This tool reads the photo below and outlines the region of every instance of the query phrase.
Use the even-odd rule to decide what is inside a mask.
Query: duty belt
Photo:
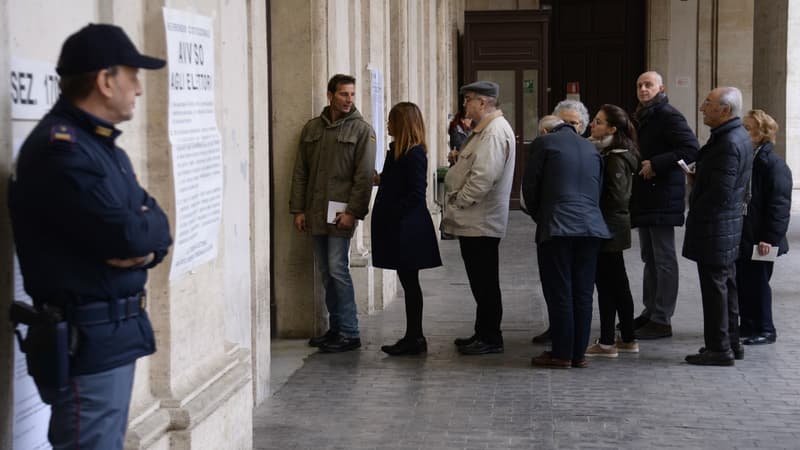
[[[130,297],[118,299],[107,302],[96,302],[74,307],[70,313],[70,321],[73,325],[82,326],[87,326],[119,321],[139,316],[146,307],[146,292],[142,291]]]

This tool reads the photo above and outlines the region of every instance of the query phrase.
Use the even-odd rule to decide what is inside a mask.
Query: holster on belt
[[[15,327],[15,331],[21,351],[25,353],[28,371],[38,386],[59,389],[68,387],[69,373],[70,341],[70,328],[60,309],[48,306],[38,309],[24,302],[14,301],[10,309],[10,319]],[[22,331],[20,325],[27,325],[27,332],[23,338]]]

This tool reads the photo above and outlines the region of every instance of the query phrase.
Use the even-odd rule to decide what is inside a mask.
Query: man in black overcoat
[[[698,353],[685,357],[688,364],[728,366],[734,365],[734,358],[743,359],[743,348],[739,342],[738,321],[738,303],[735,262],[738,256],[746,203],[745,195],[752,168],[752,142],[740,119],[742,100],[740,91],[734,87],[718,87],[710,92],[700,107],[704,123],[711,128],[711,136],[699,152],[694,176],[689,176],[693,186],[690,198],[682,256],[697,262],[703,304],[705,345]]]

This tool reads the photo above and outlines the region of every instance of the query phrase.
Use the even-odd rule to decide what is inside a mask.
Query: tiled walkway
[[[401,337],[405,325],[402,298],[390,305],[383,313],[361,318],[363,349],[345,354],[312,354],[288,382],[255,412],[254,447],[261,449],[454,449],[609,448],[800,448],[800,291],[797,279],[800,268],[800,215],[793,216],[790,244],[794,250],[778,261],[773,278],[775,319],[779,337],[775,345],[746,348],[746,359],[729,368],[688,366],[682,359],[702,345],[702,314],[695,265],[680,257],[681,285],[672,338],[641,342],[641,354],[622,354],[616,360],[591,360],[589,369],[551,370],[530,367],[530,358],[545,348],[530,344],[530,337],[546,327],[546,314],[535,262],[532,222],[524,214],[512,212],[509,234],[501,243],[501,278],[504,300],[505,354],[467,357],[458,355],[451,341],[456,337],[471,335],[474,307],[456,241],[441,241],[444,267],[423,272],[422,283],[425,299],[425,329],[430,353],[421,357],[387,357],[378,348]],[[634,248],[625,253],[637,311],[641,310],[641,264],[634,232]],[[596,307],[593,338],[598,334]]]

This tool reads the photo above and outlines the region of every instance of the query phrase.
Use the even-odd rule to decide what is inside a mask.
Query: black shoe
[[[650,319],[641,315],[640,315],[633,319],[633,327],[634,331],[642,327],[647,324],[650,320]],[[617,330],[621,330],[621,324],[617,322],[616,327]]]
[[[393,345],[385,345],[381,347],[381,350],[386,353],[393,356],[402,355],[415,355],[427,352],[427,343],[425,337],[411,338],[404,337],[398,341]]]
[[[308,345],[312,347],[320,347],[324,343],[332,339],[338,335],[338,332],[329,329],[326,333],[320,336],[313,337],[308,341]]]
[[[347,337],[340,335],[338,335],[320,345],[319,350],[325,353],[334,353],[343,352],[356,349],[361,347],[361,342],[359,337]]]
[[[731,346],[731,349],[733,353],[735,361],[736,360],[743,360],[744,358],[744,348],[741,344],[737,346]],[[701,353],[705,352],[706,348],[705,347],[701,347],[697,353]]]
[[[723,351],[712,351],[701,348],[697,354],[689,355],[685,358],[686,362],[693,365],[702,365],[725,366],[733,366],[735,362],[733,352],[730,350],[722,352]]]
[[[533,337],[531,342],[534,344],[545,344],[550,343],[552,339],[551,338],[550,329],[548,326],[548,329],[538,335]]]
[[[775,333],[761,333],[749,337],[742,340],[743,345],[762,345],[771,344],[775,343],[777,337]]]
[[[672,330],[671,325],[664,325],[649,320],[645,325],[640,328],[635,330],[634,334],[636,339],[644,340],[664,338],[672,336]]]
[[[473,343],[478,340],[477,334],[473,334],[473,335],[467,338],[457,338],[454,340],[454,344],[459,347],[461,347],[469,345]]]
[[[503,353],[504,349],[503,344],[493,344],[485,342],[477,338],[474,342],[468,345],[458,347],[458,351],[462,354],[467,355],[479,355],[493,353]]]

